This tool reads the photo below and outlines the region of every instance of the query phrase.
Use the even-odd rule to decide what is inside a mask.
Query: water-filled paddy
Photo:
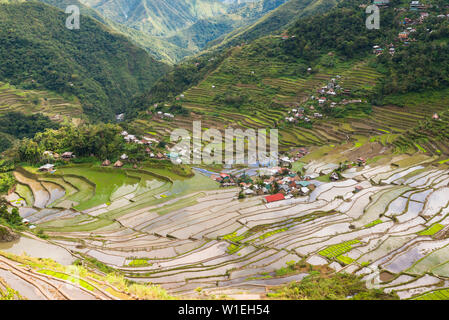
[[[41,240],[37,240],[23,236],[18,240],[13,242],[5,243],[0,243],[0,251],[2,251],[18,255],[26,254],[33,257],[40,258],[47,258],[52,259],[57,262],[64,265],[68,265],[72,264],[75,259],[68,251],[60,247]]]

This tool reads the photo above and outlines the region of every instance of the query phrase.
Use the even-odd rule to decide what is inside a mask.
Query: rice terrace
[[[101,1],[86,0],[69,4],[82,9],[79,28],[66,28],[67,0],[5,1],[0,2],[0,300],[257,300],[261,303],[277,300],[449,300],[449,5],[441,0],[347,0],[261,0],[241,1],[227,0],[177,1],[179,8],[163,0]],[[365,19],[372,4],[383,19],[380,29],[367,29]],[[184,149],[174,137],[176,132],[185,132],[188,148]],[[230,129],[244,133],[244,140],[223,134]],[[256,144],[258,160],[251,162],[249,153]],[[260,139],[260,132],[269,132],[267,141]],[[262,162],[262,154],[274,157]],[[180,312],[189,313],[188,304]]]

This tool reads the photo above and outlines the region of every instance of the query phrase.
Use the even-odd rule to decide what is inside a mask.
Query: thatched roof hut
[[[119,168],[123,167],[124,164],[119,160],[114,164],[114,167]]]
[[[111,161],[109,160],[105,160],[102,164],[102,166],[110,166],[111,165]]]

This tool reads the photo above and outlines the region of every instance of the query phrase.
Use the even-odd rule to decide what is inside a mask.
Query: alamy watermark
[[[80,10],[78,6],[74,5],[70,5],[66,7],[65,13],[69,15],[66,20],[66,28],[70,30],[79,30],[80,28]]]
[[[366,28],[370,30],[375,30],[373,29],[379,30],[380,28],[380,8],[376,5],[372,4],[374,5],[367,6],[366,9],[366,14],[370,14],[369,15],[366,20]]]
[[[246,130],[229,128],[225,129],[224,135],[218,129],[212,129],[202,130],[201,121],[194,121],[192,133],[184,129],[177,129],[172,132],[170,139],[171,143],[175,143],[175,147],[171,148],[170,158],[173,163],[178,164],[237,164],[250,165],[277,166],[278,162],[278,129],[269,129],[269,150],[267,147],[268,142],[266,129],[248,129]]]

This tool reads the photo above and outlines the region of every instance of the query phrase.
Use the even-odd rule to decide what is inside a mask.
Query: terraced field
[[[306,128],[285,123],[284,119],[292,108],[299,106],[312,95],[317,95],[316,90],[329,82],[332,78],[341,77],[340,83],[344,89],[350,89],[354,94],[364,98],[372,92],[382,75],[372,68],[369,61],[354,61],[343,63],[339,62],[332,68],[322,67],[310,74],[295,72],[295,63],[286,61],[272,61],[268,63],[256,56],[247,55],[244,47],[234,49],[233,53],[213,72],[197,85],[187,90],[181,100],[182,105],[191,112],[190,116],[176,115],[175,119],[162,119],[155,117],[150,120],[137,119],[133,124],[135,131],[143,133],[151,131],[160,139],[167,140],[173,128],[182,128],[191,131],[193,120],[201,120],[203,128],[216,128],[222,131],[229,127],[245,129],[270,128],[278,128],[280,132],[279,142],[281,150],[287,150],[292,147],[303,146],[319,146],[346,141],[356,141],[359,135],[376,139],[384,145],[393,146],[401,150],[426,152],[439,155],[449,153],[446,143],[437,139],[420,140],[418,146],[407,142],[408,130],[418,126],[421,122],[431,119],[433,114],[448,111],[449,99],[449,92],[445,91],[430,93],[429,92],[394,96],[386,99],[384,106],[374,106],[370,116],[362,115],[355,111],[343,119],[339,118],[315,120],[312,128]],[[227,99],[238,99],[238,106],[232,108],[223,101]]]
[[[446,164],[437,164],[434,158],[418,154],[414,156],[389,155],[365,167],[349,169],[342,173],[344,180],[333,182],[312,181],[318,187],[308,196],[267,204],[259,196],[238,200],[238,189],[218,189],[212,180],[199,174],[187,180],[151,181],[151,169],[139,171],[125,170],[114,173],[121,185],[111,180],[116,185],[115,190],[101,186],[103,171],[98,174],[96,168],[73,168],[61,169],[60,176],[27,176],[19,171],[16,175],[20,182],[32,190],[35,203],[33,208],[21,206],[21,214],[27,217],[50,237],[51,242],[67,249],[76,257],[94,259],[122,273],[125,277],[140,283],[158,284],[173,294],[193,297],[199,287],[208,294],[237,296],[242,293],[264,296],[267,289],[304,278],[304,273],[279,274],[278,270],[294,262],[328,266],[336,271],[353,273],[362,276],[369,286],[379,288],[387,292],[395,291],[402,299],[416,298],[425,299],[445,297],[443,289],[449,288],[449,169]],[[87,184],[93,183],[92,195],[87,202],[90,208],[78,212],[76,203],[69,209],[51,206],[51,184],[58,185],[66,192],[60,200],[76,195],[78,189],[69,179],[72,175]],[[304,168],[307,174],[318,173],[324,174],[336,166],[336,162],[326,162],[334,156],[329,155],[308,161]],[[138,182],[139,174],[146,174],[140,178],[151,183]],[[97,205],[107,199],[109,194],[110,204]],[[362,186],[362,192],[354,192],[356,186]],[[148,190],[139,190],[143,185],[150,186]]]
[[[53,119],[62,121],[66,116],[74,121],[78,121],[84,118],[81,104],[75,98],[73,101],[69,101],[60,96],[50,92],[33,90],[26,90],[18,89],[6,83],[0,83],[0,115],[7,112],[21,112],[27,114],[38,113],[42,113],[52,118]]]
[[[40,259],[0,252],[0,299],[5,300],[121,300],[146,299],[168,299],[172,298],[163,290],[154,286],[129,286],[121,276],[104,276],[88,271],[85,267],[71,265],[65,266],[48,259]]]

